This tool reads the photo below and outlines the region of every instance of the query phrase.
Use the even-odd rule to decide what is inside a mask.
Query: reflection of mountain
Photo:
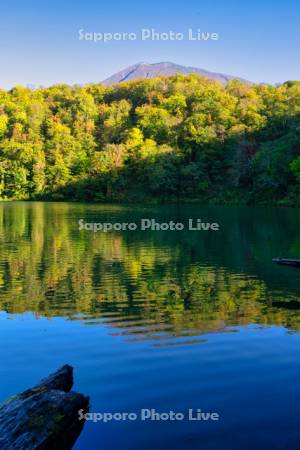
[[[296,229],[297,211],[275,210],[228,208],[202,208],[197,212],[196,207],[147,209],[108,207],[63,204],[18,203],[0,205],[0,309],[13,313],[32,312],[39,316],[61,316],[74,320],[78,319],[89,325],[102,323],[107,325],[113,334],[121,334],[127,339],[140,340],[149,339],[156,345],[200,341],[203,334],[228,331],[230,326],[254,323],[283,325],[294,330],[300,330],[300,315],[298,307],[285,307],[281,300],[297,302],[300,287],[298,271],[272,266],[271,257],[282,249],[289,249],[291,240],[297,243]],[[145,232],[96,234],[78,231],[78,219],[83,217],[89,221],[136,221],[149,214],[160,220],[179,218],[183,221],[188,217],[204,217],[220,223],[223,231],[219,234],[210,234],[162,232]]]

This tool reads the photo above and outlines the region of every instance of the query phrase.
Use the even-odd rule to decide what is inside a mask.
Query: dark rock
[[[89,398],[81,394],[70,391],[73,384],[73,370],[71,366],[65,365],[56,372],[43,380],[33,388],[25,391],[7,400],[0,405],[0,450],[66,450],[71,449],[83,428],[84,421],[78,419],[78,410],[88,411],[89,405]]]

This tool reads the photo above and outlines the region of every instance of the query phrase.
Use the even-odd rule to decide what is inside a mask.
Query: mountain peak
[[[103,81],[104,85],[110,85],[131,80],[154,78],[161,76],[171,76],[177,74],[197,74],[219,82],[225,85],[230,79],[238,79],[244,82],[249,83],[248,81],[234,76],[221,73],[211,72],[204,69],[186,66],[181,65],[166,61],[167,62],[152,63],[150,64],[146,62],[140,62],[132,66],[126,68],[115,74]]]

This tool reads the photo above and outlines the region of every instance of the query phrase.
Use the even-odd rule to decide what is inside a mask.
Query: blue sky
[[[1,41],[0,64],[0,87],[6,89],[18,84],[48,85],[60,82],[74,84],[100,81],[123,68],[141,61],[150,62],[172,61],[176,63],[239,76],[257,82],[282,82],[288,79],[300,79],[300,0],[218,0],[212,1],[192,0],[172,1],[168,0],[130,1],[54,0],[48,2],[11,0],[0,6],[0,37]],[[133,32],[139,34],[142,28],[153,28],[162,33],[171,30],[186,34],[189,28],[219,33],[219,40],[206,42],[176,41],[115,41],[104,44],[79,40],[78,30],[97,32]]]

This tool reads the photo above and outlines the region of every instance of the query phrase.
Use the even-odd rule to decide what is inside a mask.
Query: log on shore
[[[65,365],[35,386],[7,400],[0,405],[0,450],[67,450],[72,448],[82,430],[85,421],[79,420],[78,411],[82,409],[87,412],[89,408],[89,397],[71,391],[73,384],[73,367]]]

